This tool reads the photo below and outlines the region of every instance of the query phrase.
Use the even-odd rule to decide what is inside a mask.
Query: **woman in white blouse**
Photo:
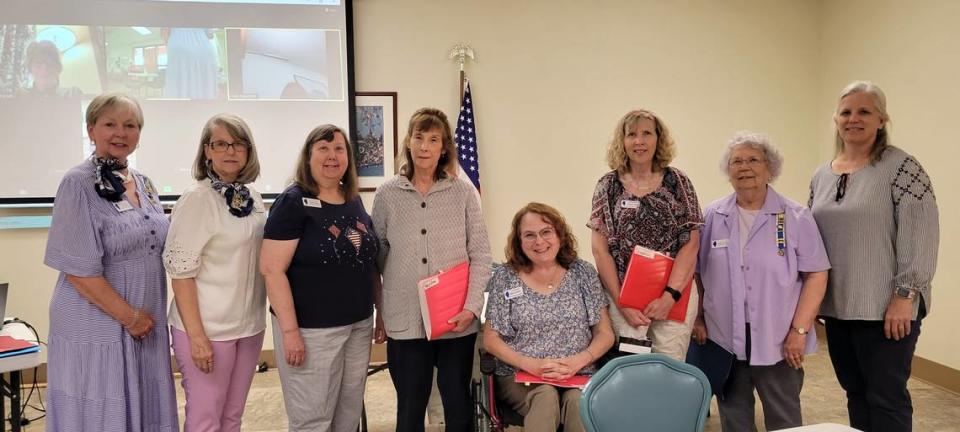
[[[175,298],[169,312],[173,348],[186,398],[184,430],[189,431],[239,431],[245,402],[262,346],[265,326],[265,292],[263,278],[258,271],[258,260],[265,221],[265,212],[260,194],[247,185],[259,176],[259,164],[250,129],[242,119],[228,114],[218,114],[204,125],[192,174],[197,181],[183,192],[173,210],[171,225],[163,255],[165,268],[171,278]]]

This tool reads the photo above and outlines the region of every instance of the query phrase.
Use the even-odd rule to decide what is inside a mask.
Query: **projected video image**
[[[97,60],[102,54],[98,43],[93,42],[100,36],[95,27],[55,25],[0,25],[0,97],[74,98],[89,94],[96,94],[102,91],[97,65]]]
[[[343,95],[339,49],[339,32],[323,30],[295,29],[227,29],[227,39],[230,75],[229,82],[229,92],[232,99],[282,99],[343,100]]]
[[[226,99],[226,55],[224,29],[198,28],[169,28],[130,26],[126,27],[109,27],[105,29],[108,90],[125,92],[143,98],[189,99],[196,100]]]

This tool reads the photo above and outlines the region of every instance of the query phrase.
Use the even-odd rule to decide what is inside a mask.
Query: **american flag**
[[[480,176],[478,146],[471,91],[469,81],[467,81],[464,92],[456,129],[454,135],[454,140],[458,147],[459,163],[461,170],[473,184],[479,194],[481,189],[480,182]]]

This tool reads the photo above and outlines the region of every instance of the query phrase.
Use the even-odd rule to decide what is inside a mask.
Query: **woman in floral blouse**
[[[608,303],[595,270],[590,264],[577,258],[576,240],[562,215],[549,205],[531,202],[514,215],[505,253],[508,263],[495,271],[488,287],[490,293],[483,339],[484,347],[501,361],[496,371],[497,397],[506,401],[524,417],[524,431],[555,431],[562,422],[565,431],[583,431],[579,415],[580,390],[562,388],[547,384],[526,386],[515,382],[514,373],[520,370],[547,380],[563,380],[577,374],[589,374],[595,371],[594,362],[612,346],[614,337],[607,308]]]

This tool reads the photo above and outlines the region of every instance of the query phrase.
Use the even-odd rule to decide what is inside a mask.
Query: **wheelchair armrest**
[[[480,368],[481,373],[485,375],[492,375],[496,371],[498,359],[495,356],[485,351],[483,348],[478,349],[479,354]]]

